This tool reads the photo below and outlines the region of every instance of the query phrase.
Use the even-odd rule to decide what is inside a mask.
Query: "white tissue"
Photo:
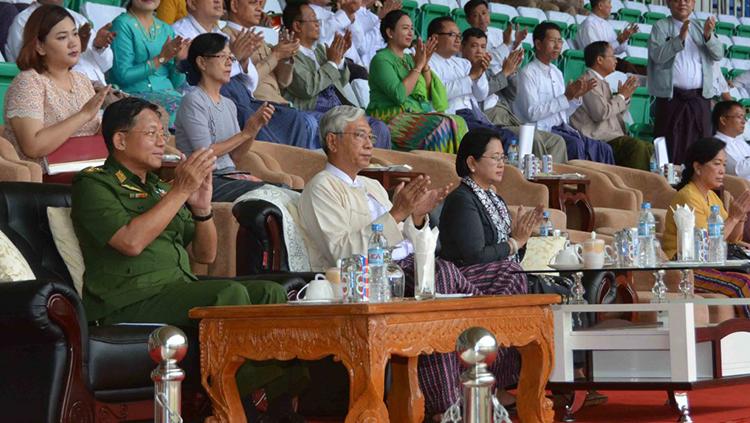
[[[433,298],[435,294],[435,253],[439,232],[438,228],[436,227],[429,230],[424,230],[416,231],[412,236],[412,241],[414,245],[415,271],[415,297],[418,299],[424,299]]]
[[[672,208],[675,223],[677,230],[677,248],[678,260],[685,261],[695,260],[694,227],[695,229],[695,210],[690,208],[687,204],[683,205],[678,205],[676,210]]]

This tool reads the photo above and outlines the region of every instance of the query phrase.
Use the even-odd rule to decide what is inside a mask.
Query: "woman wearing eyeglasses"
[[[421,40],[417,39],[414,56],[404,51],[410,48],[415,37],[413,24],[408,14],[399,9],[388,13],[381,22],[380,31],[388,47],[378,51],[371,61],[369,82],[370,100],[367,109],[368,114],[387,123],[391,132],[393,148],[407,151],[417,149],[455,153],[462,136],[466,133],[466,123],[462,118],[444,113],[448,106],[446,90],[439,78],[430,68],[428,63],[436,47],[436,39],[432,38],[423,44]]]
[[[120,15],[112,22],[112,31],[118,34],[112,44],[114,55],[113,65],[109,75],[111,82],[127,93],[143,98],[164,108],[170,115],[170,126],[174,121],[174,115],[179,105],[182,96],[179,91],[185,80],[185,76],[177,68],[177,61],[184,58],[184,53],[189,41],[176,36],[171,26],[154,16],[154,12],[159,5],[160,0],[131,0],[128,4],[126,13]]]
[[[470,130],[463,138],[456,155],[456,171],[462,179],[458,187],[445,198],[439,222],[440,257],[455,264],[463,275],[483,292],[504,295],[526,294],[528,289],[526,274],[513,272],[521,270],[518,260],[518,251],[526,244],[533,230],[541,223],[542,211],[541,205],[520,215],[513,223],[507,204],[494,190],[502,180],[506,158],[500,136],[497,132],[484,128]],[[513,404],[514,399],[502,389],[518,381],[519,361],[511,350],[501,350],[501,359],[496,361],[493,370],[498,381],[499,392],[498,397],[503,405]]]
[[[273,105],[265,104],[249,118],[241,131],[237,118],[237,110],[235,104],[228,98],[220,94],[221,87],[230,81],[232,64],[235,59],[230,50],[227,37],[222,34],[212,33],[204,33],[193,39],[188,52],[188,83],[197,87],[184,96],[176,115],[176,142],[178,149],[188,156],[193,152],[202,148],[211,148],[218,158],[213,173],[213,185],[212,202],[233,201],[244,193],[264,184],[261,180],[244,172],[237,172],[234,161],[249,151],[260,128],[270,120],[274,110]]]

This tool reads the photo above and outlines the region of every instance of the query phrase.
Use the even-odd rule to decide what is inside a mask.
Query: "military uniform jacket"
[[[197,279],[191,271],[186,247],[192,240],[195,229],[191,214],[184,206],[175,216],[163,232],[137,256],[131,257],[122,254],[108,244],[115,233],[134,218],[148,211],[157,204],[170,187],[153,173],[148,173],[145,183],[110,156],[102,167],[87,168],[75,176],[72,187],[72,207],[71,216],[83,255],[85,264],[83,302],[89,320],[94,321],[120,309],[156,295],[167,285]]]

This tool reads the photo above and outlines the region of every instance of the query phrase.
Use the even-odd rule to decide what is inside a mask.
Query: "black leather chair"
[[[11,182],[0,182],[0,230],[14,243],[29,263],[37,280],[0,284],[0,409],[2,422],[65,423],[110,422],[133,420],[153,420],[153,385],[149,374],[156,366],[148,355],[147,344],[148,335],[159,325],[133,325],[89,326],[80,298],[74,289],[70,275],[53,242],[47,217],[46,207],[70,207],[70,187],[65,185]],[[187,374],[183,387],[183,412],[188,419],[195,406],[208,405],[201,398],[199,355],[197,332],[194,328],[181,328],[187,332],[189,342],[188,355],[180,364]],[[289,274],[258,275],[259,279],[276,280],[289,289],[298,289],[305,279]],[[192,415],[199,420],[201,410],[193,410]]]

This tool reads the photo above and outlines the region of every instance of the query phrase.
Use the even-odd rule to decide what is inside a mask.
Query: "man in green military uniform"
[[[102,132],[110,154],[103,166],[85,169],[74,178],[72,189],[72,218],[85,261],[83,303],[89,320],[107,324],[122,322],[160,322],[177,325],[196,325],[187,316],[192,307],[207,306],[282,303],[286,301],[285,289],[273,281],[198,280],[191,271],[186,246],[191,245],[192,258],[201,263],[212,263],[217,253],[217,235],[211,212],[212,170],[217,157],[210,148],[197,151],[177,166],[172,186],[160,180],[153,171],[161,167],[166,138],[157,107],[141,99],[130,97],[112,104],[103,113]],[[246,398],[255,388],[265,387],[272,411],[285,417],[275,416],[271,421],[298,421],[285,409],[290,397],[290,390],[298,390],[306,374],[304,369],[290,364],[268,362],[243,365],[237,373],[239,392]]]

